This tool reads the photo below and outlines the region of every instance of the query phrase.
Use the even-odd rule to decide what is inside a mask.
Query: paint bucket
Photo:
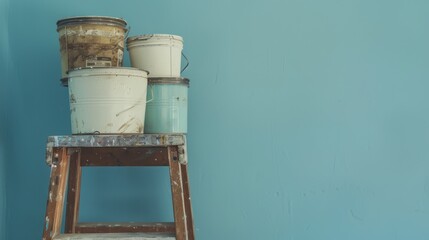
[[[124,43],[125,35],[127,31],[126,26],[127,24],[125,20],[119,18],[96,16],[83,16],[81,17],[74,17],[62,19],[57,22],[57,30],[59,34],[62,74],[62,78],[67,78],[67,70],[86,67],[121,67],[123,60]]]
[[[146,102],[147,78],[147,72],[145,71],[133,68],[84,68],[69,71],[68,81],[72,134],[91,134],[95,133],[108,134],[143,133],[145,116]]]
[[[181,60],[183,45],[183,38],[177,35],[159,34],[151,34],[147,35],[141,35],[127,38],[127,48],[129,52],[131,66],[137,68],[149,71],[149,77],[180,77],[181,72],[187,67],[189,63],[186,57],[187,64],[181,71]]]
[[[147,99],[151,99],[147,103],[146,110],[145,129],[145,133],[187,133],[187,120],[188,98],[189,79],[183,78],[149,78],[148,83],[148,88]]]

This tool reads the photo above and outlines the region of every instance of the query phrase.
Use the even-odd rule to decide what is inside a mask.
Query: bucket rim
[[[145,78],[146,78],[149,73],[149,71],[131,67],[78,67],[80,68],[75,68],[68,71],[67,72],[68,76],[64,78],[61,79],[62,85],[71,78],[75,77],[90,76],[96,76],[110,74],[131,76],[131,75],[135,76],[139,76]],[[112,73],[105,73],[97,71],[92,73],[87,73],[79,75],[73,76],[74,75],[72,74],[83,70],[98,70],[102,71],[103,70],[112,71]],[[120,70],[126,70],[133,71],[136,73],[134,74],[124,73]],[[136,74],[139,73],[141,74]]]
[[[183,43],[183,37],[178,35],[168,34],[145,34],[141,35],[131,36],[126,39],[127,44],[137,41],[145,41],[150,39],[154,37],[157,37],[167,39],[173,39],[179,41]]]
[[[185,85],[189,87],[190,80],[188,78],[180,77],[149,77],[148,80],[148,84],[178,84]]]
[[[70,72],[78,70],[95,69],[106,69],[127,70],[134,70],[141,71],[145,72],[149,74],[149,71],[140,69],[139,68],[131,67],[77,67],[79,68],[74,68],[69,70],[68,72]]]
[[[114,17],[106,16],[93,16],[89,15],[91,16],[76,16],[59,19],[56,24],[57,24],[57,31],[61,28],[65,26],[74,25],[78,25],[84,23],[88,23],[106,25],[118,26],[123,28],[126,29],[127,23],[123,18]]]

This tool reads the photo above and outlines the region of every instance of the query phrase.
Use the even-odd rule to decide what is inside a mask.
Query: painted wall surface
[[[423,0],[278,0],[256,1],[232,0],[87,1],[21,0],[3,1],[1,21],[2,72],[1,85],[1,159],[8,159],[0,172],[0,203],[4,205],[4,181],[6,180],[7,205],[6,240],[39,239],[41,235],[48,187],[49,169],[44,162],[46,136],[70,133],[67,89],[61,87],[59,49],[55,22],[60,18],[77,15],[106,15],[124,17],[131,25],[131,35],[146,33],[174,33],[185,37],[185,51],[192,63],[184,75],[191,79],[189,111],[189,151],[191,187],[197,238],[202,240],[227,239],[429,239],[429,65],[429,1]],[[168,221],[172,218],[166,169],[121,169],[84,169],[81,212],[80,221]],[[0,207],[1,219],[6,215]]]
[[[6,99],[7,90],[6,92],[7,72],[6,74],[7,69],[8,43],[8,34],[7,9],[8,3],[4,0],[0,0],[0,240],[6,239],[6,168],[5,161],[6,163],[7,139],[8,137],[5,132],[6,128],[6,120],[7,116],[6,111]]]

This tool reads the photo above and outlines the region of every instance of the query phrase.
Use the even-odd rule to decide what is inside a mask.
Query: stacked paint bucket
[[[71,117],[72,134],[139,134],[144,133],[187,134],[187,107],[189,79],[181,77],[181,73],[189,64],[188,59],[182,54],[183,40],[180,36],[165,34],[149,34],[126,38],[128,33],[127,22],[119,18],[94,16],[64,18],[57,22],[57,30],[59,35],[61,54],[62,77],[61,81],[64,86],[68,86]],[[122,67],[125,38],[131,62],[131,67]],[[181,70],[181,60],[182,56],[187,60],[185,67]]]

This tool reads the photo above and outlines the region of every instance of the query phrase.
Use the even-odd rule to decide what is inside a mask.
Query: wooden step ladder
[[[122,239],[132,240],[157,239],[195,240],[189,185],[187,164],[186,135],[172,135],[142,134],[140,135],[86,135],[54,136],[48,137],[46,159],[51,168],[50,182],[43,233],[43,240]],[[78,223],[82,168],[91,166],[168,166],[169,168],[174,214],[174,222],[158,223]],[[67,191],[67,198],[65,224],[65,233],[61,235],[62,215]]]

